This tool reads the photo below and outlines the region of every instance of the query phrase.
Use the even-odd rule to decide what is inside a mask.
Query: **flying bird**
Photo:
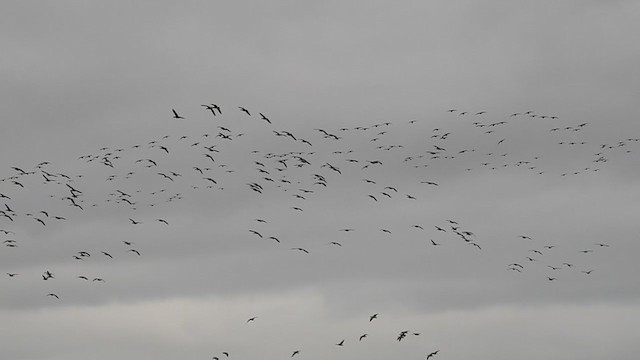
[[[437,350],[427,355],[426,359],[428,360],[432,357],[438,354],[439,350]]]
[[[178,114],[175,109],[172,109],[173,114],[173,118],[176,119],[183,119],[185,118],[179,115]]]
[[[270,118],[269,120],[265,115],[264,115],[261,113],[258,114],[260,115],[262,120],[264,120],[270,124],[271,124]]]
[[[245,108],[243,107],[238,107],[241,111],[246,113],[247,115],[251,116],[250,112]]]

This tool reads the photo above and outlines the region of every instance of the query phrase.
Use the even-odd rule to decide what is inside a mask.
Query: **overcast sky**
[[[14,2],[0,6],[0,101],[2,112],[0,139],[0,358],[17,360],[136,359],[213,359],[289,359],[342,359],[470,359],[636,359],[640,350],[636,334],[640,316],[639,252],[640,130],[637,96],[640,91],[639,3],[635,1],[467,1],[258,1]]]

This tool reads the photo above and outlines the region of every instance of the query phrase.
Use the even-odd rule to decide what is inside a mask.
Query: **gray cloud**
[[[151,358],[210,358],[228,350],[233,358],[285,358],[300,349],[299,358],[422,358],[439,348],[438,358],[532,358],[633,359],[639,348],[630,334],[638,314],[637,215],[639,133],[634,94],[638,93],[637,3],[631,2],[434,2],[326,2],[315,4],[283,1],[216,4],[198,1],[176,4],[170,2],[18,4],[4,7],[0,19],[3,120],[0,135],[0,192],[12,198],[1,201],[16,212],[0,218],[1,240],[16,240],[17,247],[0,247],[0,273],[19,273],[0,277],[0,323],[0,347],[10,359]],[[213,117],[201,104],[219,103],[224,114]],[[21,176],[14,166],[31,172],[40,161],[50,161],[33,175]],[[403,329],[421,333],[400,342],[394,340]],[[82,192],[74,208],[67,183]],[[232,141],[219,138],[220,126],[231,129]],[[272,132],[288,131],[312,146]],[[263,185],[262,194],[250,189],[251,182]],[[474,235],[457,235],[451,225]],[[239,105],[251,110],[251,118],[238,110]],[[171,119],[173,108],[186,119]],[[41,279],[48,269],[56,279]],[[372,313],[380,313],[380,319],[367,322]],[[326,178],[325,188],[313,174]],[[109,158],[114,167],[99,163]]]

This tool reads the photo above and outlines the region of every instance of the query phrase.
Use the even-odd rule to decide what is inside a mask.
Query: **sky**
[[[4,3],[0,12],[0,100],[2,115],[0,141],[0,357],[14,360],[139,359],[427,359],[603,359],[635,360],[640,350],[635,332],[640,319],[639,243],[640,126],[638,122],[640,2],[632,1],[459,1],[180,1],[76,1]]]

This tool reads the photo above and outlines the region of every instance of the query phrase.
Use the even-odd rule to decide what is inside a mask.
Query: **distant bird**
[[[178,115],[178,114],[175,109],[172,109],[173,114],[173,118],[176,119],[184,119],[184,117]]]
[[[300,351],[299,350],[295,350],[295,352],[294,350],[291,356],[292,357],[300,353]]]
[[[250,112],[245,108],[243,107],[238,107],[241,111],[246,113],[247,115],[251,116]]]
[[[437,350],[427,355],[426,359],[428,360],[432,357],[438,354],[439,350]]]
[[[265,115],[264,115],[261,113],[258,114],[260,115],[262,120],[264,120],[270,124],[271,124],[270,118],[269,120]]]
[[[378,313],[374,313],[376,314],[370,315],[369,320],[369,322],[374,321],[372,320],[377,319],[379,314]]]
[[[256,317],[252,317],[250,318],[246,321],[247,323],[253,321],[254,321],[258,318]]]
[[[141,224],[141,222],[136,221],[130,218],[129,219],[133,225]]]
[[[338,343],[335,345],[339,346],[343,346],[344,344],[345,339],[344,341],[344,339],[342,340]]]
[[[405,338],[409,331],[407,330],[401,332],[400,333],[397,337],[397,341],[400,341]]]
[[[54,293],[50,293],[45,296],[48,296],[55,297],[56,299],[60,299],[58,295]]]
[[[291,248],[291,250],[297,250],[308,254],[310,252],[306,250],[306,249],[298,247],[294,247],[296,248]]]

